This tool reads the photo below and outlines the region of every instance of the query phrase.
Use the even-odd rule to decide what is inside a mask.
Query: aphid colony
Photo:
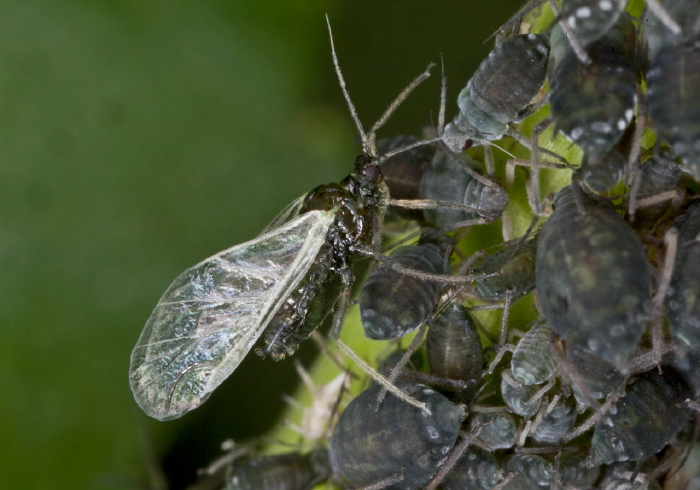
[[[376,142],[373,135],[388,114],[366,134],[345,92],[364,144],[353,173],[340,183],[320,186],[290,205],[256,239],[223,252],[186,271],[168,289],[149,320],[132,356],[130,378],[137,401],[148,414],[161,419],[177,417],[201,404],[251,349],[276,358],[288,355],[325,320],[334,316],[331,337],[336,341],[354,279],[351,263],[362,254],[376,258],[384,218],[420,226],[415,238],[392,248],[365,279],[358,300],[364,338],[395,342],[398,351],[387,357],[355,398],[338,400],[339,416],[332,419],[329,437],[309,453],[237,458],[230,465],[225,488],[307,489],[326,479],[342,488],[403,489],[689,488],[674,482],[673,473],[682,474],[700,431],[693,423],[700,396],[700,207],[696,202],[700,169],[700,1],[647,2],[562,0],[554,17],[542,6],[505,24],[498,43],[457,96],[458,113],[446,126],[441,119],[432,144],[403,136]],[[512,239],[513,174],[524,178],[533,220],[527,231]],[[467,245],[482,225],[502,220],[504,242],[473,254]],[[494,164],[492,142],[497,142],[528,158],[509,158],[507,172]],[[408,351],[400,338],[417,331]],[[547,194],[540,193],[540,171],[547,179]],[[399,102],[421,81],[420,77],[398,98]]]

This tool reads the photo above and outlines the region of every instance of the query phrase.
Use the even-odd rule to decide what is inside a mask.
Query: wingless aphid
[[[481,298],[491,300],[505,300],[506,293],[510,293],[513,302],[535,289],[535,261],[537,245],[537,237],[524,241],[519,239],[507,245],[501,250],[490,256],[476,269],[471,272],[480,276],[476,281],[474,294]]]
[[[634,67],[635,37],[635,28],[629,16],[623,15],[606,33],[587,48],[591,63],[585,65],[577,56],[560,28],[555,28],[552,33],[552,53],[564,52],[560,59],[553,59],[549,65],[554,74],[551,80],[550,107],[556,127],[569,137],[584,150],[580,171],[584,180],[594,190],[598,192],[610,189],[621,179],[622,169],[608,153],[621,137],[633,118],[636,101],[637,79]],[[563,50],[557,49],[562,44]]]
[[[328,479],[331,473],[328,451],[324,449],[316,449],[307,454],[291,453],[245,458],[235,461],[230,469],[231,477],[224,488],[228,490],[308,490]]]
[[[479,385],[483,373],[484,353],[482,343],[476,325],[469,312],[459,303],[452,303],[431,323],[426,338],[426,352],[431,374],[443,378],[464,381],[468,387],[459,394],[462,401],[467,401]]]
[[[544,315],[554,329],[567,343],[567,347],[580,346],[624,371],[646,327],[651,296],[651,271],[644,249],[638,237],[610,205],[585,194],[579,189],[573,189],[574,184],[559,191],[553,200],[554,211],[540,233],[536,261],[536,288]]]
[[[437,303],[443,284],[400,273],[387,263],[381,265],[368,276],[360,294],[360,310],[362,322],[366,336],[374,340],[386,340],[399,338],[417,329],[429,319]],[[426,236],[417,245],[397,247],[391,255],[393,261],[408,269],[434,274],[444,274],[446,254],[449,240],[445,236],[434,238]]]
[[[662,375],[656,369],[643,374],[628,386],[625,394],[598,423],[592,438],[592,444],[590,460],[592,464],[608,464],[618,461],[642,461],[659,452],[674,438],[690,419],[691,410],[685,403],[690,397],[689,388],[680,375],[668,366],[664,366]]]
[[[697,43],[700,39],[700,2],[696,0],[673,0],[664,2],[663,6],[672,18],[680,24],[682,30],[681,34],[675,33],[660,21],[654,14],[650,13],[645,24],[645,32],[649,47],[650,65],[646,78],[649,113],[660,138],[666,140],[671,146],[674,152],[689,168],[696,180],[700,179],[700,98],[696,97],[700,89],[700,48]]]
[[[295,352],[299,344],[336,309],[333,333],[337,337],[350,288],[353,283],[352,261],[358,247],[377,244],[388,195],[376,154],[374,136],[376,130],[415,86],[429,76],[428,69],[405,89],[369,133],[365,133],[347,93],[333,47],[333,59],[344,95],[363,140],[363,154],[357,158],[353,172],[340,182],[320,186],[293,202],[255,239],[219,253],[182,273],[165,292],[148,320],[131,356],[130,382],[136,401],[147,414],[160,420],[176,418],[197,407],[233,372],[262,335],[264,343],[259,352],[279,359]]]
[[[549,41],[546,36],[534,34],[512,36],[498,45],[480,65],[458,97],[459,114],[445,127],[444,141],[451,150],[459,153],[471,142],[479,142],[499,139],[507,133],[511,124],[517,122],[526,116],[531,104],[544,84],[549,54]]]
[[[700,203],[694,202],[687,210],[673,225],[678,231],[678,242],[673,273],[668,293],[666,297],[666,310],[670,333],[686,349],[696,349],[700,347]]]
[[[340,417],[333,431],[329,449],[333,468],[345,480],[353,486],[367,486],[395,475],[402,480],[390,488],[399,489],[419,489],[431,478],[446,459],[456,440],[463,415],[462,408],[426,386],[409,381],[399,380],[396,385],[408,395],[428,405],[432,415],[397,398],[390,394],[377,406],[377,396],[382,388],[375,384],[352,400]]]
[[[467,172],[465,168],[451,157],[442,151],[438,151],[433,158],[430,165],[423,174],[420,182],[419,195],[420,199],[428,199],[441,202],[452,202],[462,204],[473,209],[473,213],[461,210],[439,207],[424,210],[425,219],[434,227],[446,227],[461,222],[482,218],[489,222],[499,218],[508,204],[508,197],[504,189],[494,182],[488,185]],[[469,162],[470,158],[465,155],[460,158]]]
[[[478,447],[470,447],[464,453],[457,463],[440,484],[440,488],[444,490],[490,490],[502,479],[503,475],[499,462],[493,454]]]

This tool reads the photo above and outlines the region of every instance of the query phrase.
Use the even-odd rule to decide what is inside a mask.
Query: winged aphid
[[[402,92],[375,126],[365,133],[347,93],[333,48],[333,59],[344,94],[363,141],[363,154],[357,158],[353,172],[340,182],[320,186],[293,202],[255,239],[222,252],[183,272],[165,292],[147,322],[131,356],[130,383],[137,402],[147,414],[160,420],[176,418],[197,407],[230,375],[262,336],[261,353],[281,358],[293,353],[301,342],[335,310],[333,336],[338,335],[350,288],[354,280],[351,263],[359,248],[379,243],[379,228],[387,205],[388,193],[380,168],[375,147],[375,132],[405,97],[428,76],[430,67]]]

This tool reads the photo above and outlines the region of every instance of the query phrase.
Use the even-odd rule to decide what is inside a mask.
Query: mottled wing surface
[[[334,219],[334,213],[329,211],[311,211],[261,235],[253,240],[230,248],[185,271],[173,282],[158,303],[147,322],[131,357],[130,382],[136,401],[147,414],[159,420],[176,418],[199,406],[218,385],[229,376],[251,349],[276,312],[309,270],[325,240],[327,232]]]

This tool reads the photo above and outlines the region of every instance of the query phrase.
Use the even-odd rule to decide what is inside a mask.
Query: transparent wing
[[[176,418],[200,405],[219,384],[230,375],[249,351],[282,304],[308,271],[324,242],[335,214],[324,211],[311,211],[250,241],[230,248],[185,271],[173,282],[155,307],[132,353],[130,369],[130,382],[136,401],[147,414],[160,420]]]

